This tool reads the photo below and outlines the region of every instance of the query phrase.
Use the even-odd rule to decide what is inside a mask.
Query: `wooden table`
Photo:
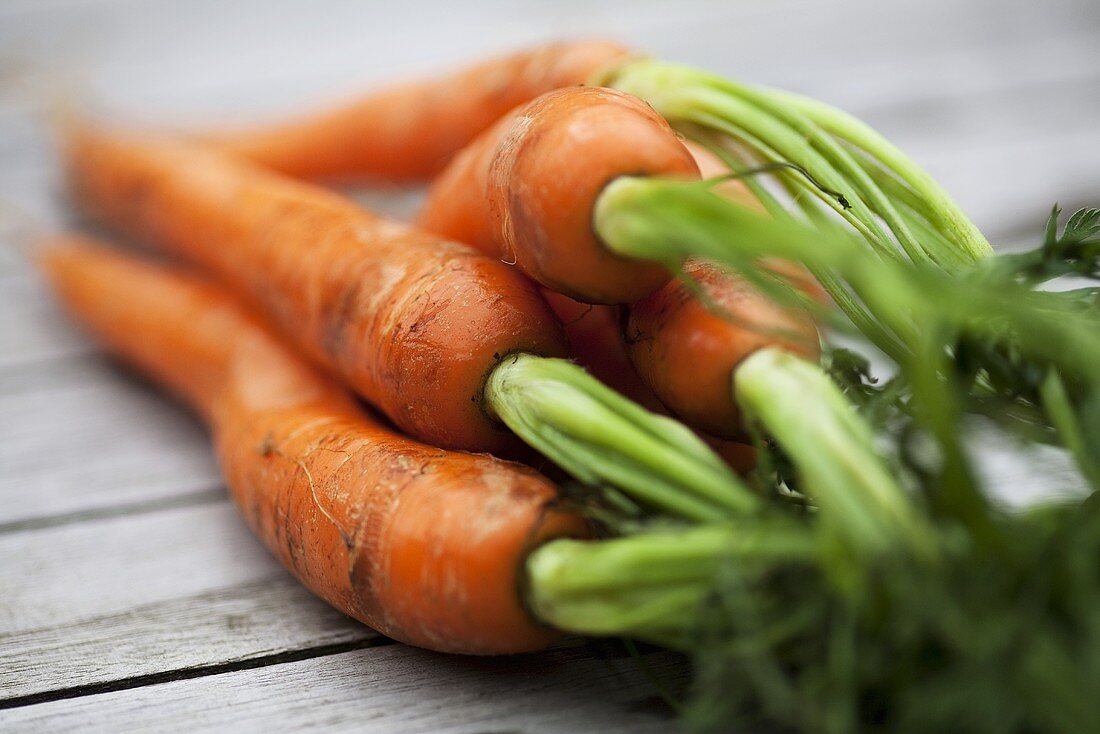
[[[1100,204],[1100,11],[1094,0],[1045,2],[917,0],[902,3],[853,0],[842,3],[755,0],[640,2],[634,0],[460,3],[407,1],[390,3],[258,1],[7,0],[0,10],[0,365],[0,729],[22,731],[217,729],[494,732],[666,731],[671,720],[641,668],[616,644],[591,645],[573,639],[544,654],[492,660],[439,656],[389,642],[309,596],[254,541],[229,504],[201,428],[184,410],[105,358],[53,305],[17,247],[29,230],[57,227],[72,219],[61,197],[47,126],[51,110],[74,104],[126,119],[173,124],[251,118],[338,97],[394,77],[439,69],[465,59],[549,37],[598,33],[614,35],[661,56],[816,95],[854,111],[884,131],[930,169],[998,244],[1035,243],[1050,205]],[[646,656],[651,672],[673,685],[687,674],[684,660],[660,651]],[[370,202],[400,214],[415,201],[399,192],[371,192]],[[1006,465],[1018,499],[1037,486],[1019,477],[1032,460]]]

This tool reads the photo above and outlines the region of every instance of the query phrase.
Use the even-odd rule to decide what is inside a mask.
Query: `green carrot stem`
[[[797,181],[850,222],[880,253],[892,249],[891,242],[875,217],[881,217],[913,262],[931,260],[950,267],[984,258],[993,252],[987,241],[940,185],[888,140],[857,119],[820,102],[780,91],[756,88],[685,66],[643,59],[618,66],[604,82],[644,98],[690,136],[694,125],[728,134],[749,145],[767,160],[785,160],[798,164],[824,184],[843,193],[851,205],[850,210],[805,181]],[[913,229],[911,219],[902,215],[893,192],[886,191],[883,178],[873,175],[856,151],[895,174],[921,203],[932,229],[940,233],[940,237],[929,239]],[[841,143],[848,143],[854,150],[850,152]]]
[[[865,151],[892,170],[928,203],[935,216],[934,223],[974,261],[993,255],[993,250],[980,231],[936,181],[898,148],[872,128],[853,116],[819,101],[773,89],[770,93],[776,100],[793,106],[830,133]]]
[[[936,216],[927,202],[909,187],[871,159],[862,156],[860,164],[896,205],[899,213],[919,241],[932,244],[940,256],[937,262],[950,272],[973,264],[973,257],[957,248],[933,223]]]
[[[835,274],[817,264],[803,263],[830,295],[836,305],[859,331],[886,353],[896,357],[905,353],[905,348],[897,342],[896,338],[879,324],[869,310]],[[827,230],[837,228],[836,223],[811,200],[804,197],[798,197],[791,182],[787,180],[781,180],[781,184],[785,187],[795,200],[796,204],[812,224],[819,229]]]
[[[743,270],[751,259],[775,257],[801,262],[812,270],[835,273],[835,281],[822,283],[842,305],[841,282],[862,301],[878,326],[863,332],[873,343],[900,363],[918,342],[919,335],[934,321],[980,338],[1005,338],[1005,329],[1030,356],[1059,365],[1089,381],[1100,381],[1094,366],[1100,363],[1100,319],[1057,294],[1030,291],[1013,283],[999,281],[991,288],[989,271],[983,267],[950,275],[913,265],[870,257],[860,244],[835,228],[812,228],[793,220],[773,220],[719,197],[697,183],[625,177],[610,183],[597,201],[593,224],[607,246],[624,256],[655,260],[676,268],[685,257],[703,257]]]
[[[975,477],[972,463],[961,438],[961,420],[964,410],[965,395],[952,374],[951,357],[943,346],[959,328],[945,319],[933,319],[915,337],[913,355],[900,367],[907,375],[912,394],[911,409],[936,443],[939,455],[935,482],[925,488],[931,508],[941,514],[952,516],[966,525],[979,543],[989,545],[1000,542],[1000,532],[991,519],[987,499]]]
[[[894,357],[905,352],[904,340],[897,335],[906,314],[890,306],[888,294],[883,294],[884,306],[878,311],[867,312],[854,298],[847,285],[827,274],[836,266],[857,267],[868,258],[866,249],[832,229],[814,230],[791,219],[770,219],[725,200],[698,184],[642,178],[623,177],[607,185],[595,205],[594,226],[606,246],[624,257],[656,260],[676,271],[684,258],[695,256],[710,259],[743,271],[761,258],[777,257],[803,263],[815,274],[842,310],[877,347]],[[882,325],[894,321],[895,331]]]
[[[537,618],[559,629],[588,635],[622,635],[680,648],[690,647],[704,602],[718,590],[720,575],[725,568],[740,571],[764,570],[780,564],[813,562],[818,553],[818,539],[806,527],[792,522],[758,518],[738,524],[715,524],[651,532],[609,540],[589,541],[566,539],[551,541],[532,552],[527,561],[525,583],[528,606]]]
[[[734,204],[697,183],[625,177],[608,184],[595,206],[594,224],[606,246],[624,256],[660,261],[675,269],[685,257],[704,257],[743,271],[760,258],[777,257],[803,263],[816,273],[832,273],[821,282],[843,309],[846,288],[865,306],[873,321],[857,321],[858,312],[845,310],[869,340],[900,364],[908,364],[913,350],[921,350],[932,327],[981,340],[1010,340],[1026,357],[1055,365],[1090,385],[1100,385],[1095,365],[1100,364],[1100,318],[1064,295],[1032,291],[1009,280],[994,278],[986,266],[946,274],[942,270],[871,257],[860,243],[833,227],[812,228],[792,219],[772,219]]]
[[[691,67],[652,60],[643,60],[619,66],[609,85],[643,98],[674,124],[688,123],[712,128],[745,142],[767,160],[792,162],[809,172],[823,185],[844,194],[848,207],[796,173],[796,182],[846,219],[884,255],[897,256],[892,241],[851,181],[837,170],[832,161],[824,156],[807,138],[806,129],[797,129],[760,105],[760,98],[752,96],[746,87]]]
[[[733,385],[737,400],[750,418],[758,422],[778,443],[794,463],[805,489],[816,501],[823,520],[855,555],[885,553],[903,544],[922,555],[930,555],[935,544],[932,532],[885,462],[875,451],[873,431],[830,378],[816,365],[778,349],[768,348],[757,351],[743,362],[735,372]]]
[[[726,88],[761,107],[805,137],[821,154],[859,193],[873,211],[885,221],[910,259],[916,262],[925,262],[938,259],[941,255],[933,248],[929,248],[914,236],[906,222],[900,215],[890,200],[849,152],[844,149],[810,119],[788,105],[778,103],[764,91],[726,80]]]
[[[1040,387],[1040,393],[1044,409],[1058,433],[1063,444],[1072,454],[1082,473],[1089,481],[1092,487],[1100,488],[1100,465],[1097,458],[1091,454],[1075,410],[1061,377],[1056,371],[1050,371]]]
[[[485,388],[486,407],[523,439],[585,484],[615,486],[641,503],[683,519],[704,522],[721,520],[754,511],[761,502],[695,434],[674,419],[653,414],[602,384],[578,366],[565,360],[519,354],[508,357],[492,371]]]
[[[893,200],[902,204],[925,220],[932,222],[936,215],[932,206],[920,194],[899,178],[889,169],[883,166],[881,162],[860,151],[857,159],[862,167]]]
[[[723,162],[732,173],[738,173],[755,165],[759,165],[759,160],[752,157],[746,152],[731,150],[728,146],[722,145],[717,136],[710,134],[705,130],[701,129],[689,136],[705,146]],[[749,175],[739,178],[769,214],[774,217],[787,217],[788,213],[783,204],[762,184],[757,175]]]

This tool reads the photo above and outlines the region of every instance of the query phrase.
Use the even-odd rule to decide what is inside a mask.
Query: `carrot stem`
[[[1051,371],[1043,381],[1040,387],[1040,394],[1046,414],[1049,416],[1063,443],[1073,456],[1082,473],[1094,487],[1100,487],[1100,466],[1097,459],[1089,450],[1088,443],[1072,402],[1068,396],[1064,382],[1057,372]]]
[[[762,216],[712,193],[703,184],[625,177],[608,184],[596,203],[594,223],[605,245],[623,256],[656,260],[673,269],[689,256],[711,259],[743,272],[751,269],[758,258],[776,257],[799,262],[809,268],[834,273],[836,280],[822,283],[834,298],[846,286],[866,307],[874,321],[864,335],[898,363],[904,363],[933,324],[945,325],[971,337],[994,341],[1011,338],[1028,357],[1050,362],[1094,385],[1099,382],[1094,365],[1100,364],[1100,342],[1095,315],[1053,294],[1030,290],[1012,281],[998,281],[990,288],[988,268],[977,265],[950,275],[940,269],[871,257],[858,241],[834,227],[814,228],[790,219],[782,220]]]
[[[915,263],[933,262],[950,269],[976,261],[993,252],[985,238],[935,180],[877,132],[855,118],[822,103],[775,90],[760,89],[687,66],[652,60],[641,60],[620,65],[604,80],[610,85],[644,98],[688,136],[697,136],[700,128],[728,135],[748,145],[766,160],[793,162],[822,184],[843,194],[844,202],[795,172],[782,172],[780,176],[816,196],[852,225],[879,254],[898,257],[897,246]],[[941,234],[940,238],[923,238],[894,196],[864,165],[863,157],[869,157],[902,182],[921,202],[928,215],[928,226]]]
[[[799,261],[812,270],[843,312],[875,345],[891,356],[903,355],[906,351],[903,340],[883,325],[884,314],[868,312],[863,304],[854,298],[843,281],[830,276],[830,269],[843,262],[865,258],[868,254],[834,230],[814,231],[790,218],[776,219],[761,216],[711,193],[704,185],[644,178],[623,177],[605,186],[594,208],[594,226],[605,246],[625,257],[656,260],[676,272],[685,258],[696,256],[706,258],[743,270],[760,258],[777,257]],[[815,245],[814,239],[828,240],[828,246]]]
[[[736,371],[733,379],[736,398],[748,416],[761,424],[769,435],[774,437],[795,465],[807,491],[820,508],[824,528],[832,528],[849,551],[856,567],[862,565],[860,555],[886,553],[903,541],[918,552],[929,554],[933,546],[932,532],[896,480],[890,467],[875,450],[873,430],[819,366],[782,351],[768,348],[753,353]]]
[[[911,187],[930,207],[933,219],[974,261],[993,254],[992,248],[980,231],[936,181],[926,172],[886,138],[857,118],[834,107],[806,97],[771,89],[768,93],[777,100],[795,107],[826,130],[861,149],[879,160]]]
[[[855,187],[811,143],[806,136],[745,97],[725,79],[692,67],[651,60],[647,60],[621,66],[611,81],[612,86],[645,99],[674,124],[689,123],[713,129],[745,142],[767,160],[792,162],[810,172],[824,186],[842,192],[849,206],[844,205],[799,174],[790,174],[796,184],[821,200],[852,225],[884,256],[898,256],[891,240]]]
[[[545,544],[529,555],[525,566],[528,607],[538,619],[562,630],[591,635],[624,635],[680,649],[689,649],[696,638],[700,615],[707,600],[713,595],[724,570],[731,568],[739,572],[763,571],[783,563],[812,563],[819,553],[819,538],[805,526],[789,521],[755,519],[742,525],[716,524],[650,532],[602,541],[559,539]]]
[[[681,423],[648,411],[609,388],[570,361],[518,354],[506,358],[491,374],[485,388],[486,407],[519,436],[586,484],[615,486],[646,505],[687,520],[705,522],[717,521],[755,511],[760,501],[710,448]]]

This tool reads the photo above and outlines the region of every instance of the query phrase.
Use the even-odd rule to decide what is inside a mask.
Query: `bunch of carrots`
[[[1084,731],[1100,720],[1100,704],[1089,689],[1100,668],[1100,506],[1072,498],[1014,514],[1002,509],[973,466],[967,442],[975,419],[1025,440],[1060,446],[1077,461],[1086,495],[1100,486],[1100,317],[1094,288],[1054,293],[1038,286],[1063,274],[1100,278],[1100,211],[1078,211],[1059,233],[1057,210],[1039,250],[1000,256],[935,181],[878,133],[822,103],[638,56],[614,42],[579,41],[553,44],[369,95],[350,105],[264,128],[170,136],[69,119],[59,137],[72,201],[120,235],[165,251],[179,263],[151,264],[74,233],[43,238],[38,259],[62,301],[108,347],[183,398],[207,420],[228,486],[247,523],[288,569],[326,601],[394,639],[447,653],[500,654],[537,650],[564,633],[635,638],[692,653],[698,671],[684,721],[700,731],[750,721],[806,731]],[[414,223],[370,213],[318,182],[429,182],[428,197]],[[888,365],[885,383],[873,375],[866,354]]]

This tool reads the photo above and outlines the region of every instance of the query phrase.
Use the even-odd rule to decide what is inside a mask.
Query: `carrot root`
[[[604,246],[592,225],[594,205],[602,189],[617,177],[646,175],[688,179],[699,178],[695,161],[678,136],[659,115],[637,98],[607,88],[571,87],[546,93],[509,115],[467,147],[433,183],[418,222],[427,229],[467,242],[512,263],[543,286],[587,303],[628,303],[651,293],[670,279],[670,272],[654,263],[620,257]]]
[[[206,143],[296,178],[325,179],[369,179],[394,182],[421,181],[437,172],[453,154],[514,107],[553,89],[581,84],[628,57],[630,51],[615,42],[595,39],[553,43],[481,62],[453,74],[396,85],[331,110],[261,128],[207,135]]]
[[[481,455],[443,451],[395,434],[361,411],[344,389],[309,366],[271,334],[257,317],[214,285],[113,252],[72,237],[43,247],[39,261],[70,311],[116,352],[183,396],[202,413],[212,427],[219,460],[235,503],[259,538],[301,582],[337,608],[393,638],[434,650],[475,654],[513,653],[541,648],[555,638],[555,633],[529,616],[519,598],[520,569],[527,553],[551,537],[585,534],[581,520],[553,509],[557,496],[553,485],[529,468]]]

